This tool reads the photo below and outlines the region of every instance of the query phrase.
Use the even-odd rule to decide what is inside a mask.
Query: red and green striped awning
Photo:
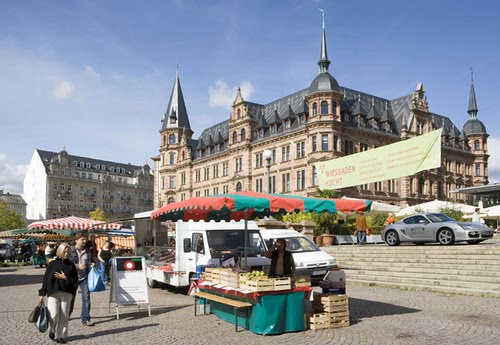
[[[218,221],[240,220],[272,215],[299,212],[312,212],[319,213],[324,212],[335,213],[339,211],[346,213],[353,211],[369,212],[372,202],[371,200],[331,199],[316,198],[276,194],[269,194],[253,192],[239,192],[231,194],[223,194],[205,197],[195,197],[183,201],[171,203],[158,209],[153,212],[151,217],[163,221],[169,220],[176,221],[180,220],[187,221],[191,220],[196,221],[202,220],[207,221],[213,220]]]

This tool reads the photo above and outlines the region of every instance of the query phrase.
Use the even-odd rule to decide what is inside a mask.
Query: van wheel
[[[159,283],[155,280],[151,278],[147,278],[147,283],[150,288],[157,288],[159,287]]]

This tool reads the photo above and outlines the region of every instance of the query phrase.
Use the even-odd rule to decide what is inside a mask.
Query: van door
[[[186,271],[188,274],[196,272],[196,266],[200,264],[207,264],[208,260],[207,256],[210,256],[206,253],[207,249],[207,244],[205,243],[204,234],[203,232],[193,232],[191,235],[191,251],[188,253],[186,253],[187,260],[186,263]]]

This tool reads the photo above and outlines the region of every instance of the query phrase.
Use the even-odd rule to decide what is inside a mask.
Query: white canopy
[[[495,205],[497,206],[494,206],[480,210],[485,213],[487,214],[482,218],[489,219],[495,219],[500,218],[500,205]]]
[[[464,204],[445,201],[437,200],[437,199],[432,201],[412,206],[406,207],[397,212],[395,216],[403,216],[410,215],[416,213],[421,210],[423,212],[439,212],[441,209],[448,208],[459,210],[465,214],[473,213],[476,206],[472,206]]]

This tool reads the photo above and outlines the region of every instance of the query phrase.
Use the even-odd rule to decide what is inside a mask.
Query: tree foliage
[[[0,202],[0,231],[7,230],[18,229],[24,227],[25,225],[21,215],[12,210],[8,208],[7,204],[3,202]]]
[[[100,208],[96,208],[95,210],[90,212],[89,214],[89,218],[93,220],[95,220],[107,222],[107,217],[106,219],[105,212]]]

